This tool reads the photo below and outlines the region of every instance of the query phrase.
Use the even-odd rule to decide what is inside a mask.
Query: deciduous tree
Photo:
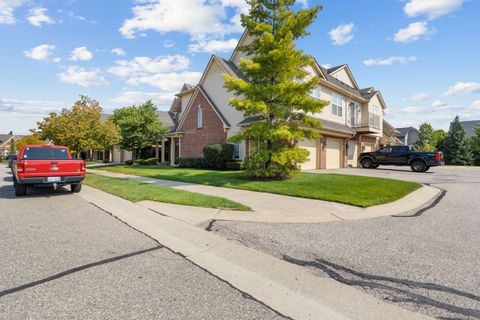
[[[45,145],[47,141],[40,139],[38,132],[33,132],[33,133],[24,137],[16,142],[16,146],[18,150],[22,149],[24,145]]]
[[[71,109],[65,108],[58,113],[51,113],[40,122],[37,122],[40,138],[52,140],[55,144],[67,146],[75,155],[83,151],[99,151],[107,149],[119,142],[119,134],[118,129],[112,121],[101,121],[102,108],[97,101],[85,96],[80,96],[80,100],[76,101]]]
[[[230,139],[234,142],[249,140],[254,141],[256,146],[251,155],[247,156],[244,163],[247,175],[251,178],[282,178],[290,176],[298,170],[300,164],[306,161],[309,155],[308,151],[298,146],[298,142],[307,139],[317,139],[319,135],[314,129],[320,128],[320,121],[310,115],[320,111],[328,103],[310,96],[311,91],[320,83],[318,77],[308,77],[305,69],[310,65],[315,63],[312,58],[296,48],[295,41],[308,35],[307,28],[316,18],[321,6],[296,11],[292,8],[296,0],[252,0],[247,2],[250,6],[249,14],[241,16],[242,25],[247,29],[254,41],[238,48],[245,53],[247,58],[240,59],[239,68],[245,77],[241,78],[224,75],[226,88],[236,96],[229,101],[231,105],[243,113],[246,118],[256,116],[256,120]]]
[[[166,128],[162,127],[162,123],[158,120],[157,109],[150,100],[145,103],[138,106],[133,105],[115,110],[111,118],[114,123],[120,128],[121,140],[120,144],[123,149],[132,151],[136,160],[140,155],[140,150],[154,144],[159,140],[161,140],[166,132]]]

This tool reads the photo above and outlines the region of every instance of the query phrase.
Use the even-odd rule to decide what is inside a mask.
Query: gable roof
[[[404,137],[406,136],[408,132],[412,131],[419,132],[416,128],[409,126],[411,127],[396,128],[396,130],[400,133],[396,136],[400,137]]]
[[[239,52],[239,48],[244,41],[248,38],[249,34],[249,33],[248,29],[245,29],[238,42],[236,46],[231,55],[229,60],[232,61],[237,53]]]
[[[472,121],[460,121],[460,123],[464,129],[466,133],[467,136],[470,137],[474,136],[475,134],[473,130],[476,126],[480,126],[480,120],[474,120]],[[451,123],[450,124],[449,131],[451,130],[453,122]]]
[[[218,116],[223,123],[225,128],[230,128],[231,126],[227,119],[224,116],[220,110],[205,90],[201,84],[200,84],[196,86],[195,90],[186,107],[182,115],[181,120],[180,118],[178,124],[174,131],[179,131],[183,125],[188,113],[190,110],[193,103],[193,102],[198,94],[201,93]]]
[[[345,70],[348,76],[352,82],[354,86],[353,88],[358,90],[359,88],[359,87],[347,63],[339,66],[327,69],[326,69],[328,74],[333,76],[335,74],[342,70]],[[336,79],[339,81],[341,80]],[[347,84],[346,84],[347,86],[349,85]]]
[[[7,143],[8,141],[14,137],[14,135],[10,134],[0,134],[0,147]]]

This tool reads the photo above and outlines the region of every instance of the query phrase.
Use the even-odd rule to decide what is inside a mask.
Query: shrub
[[[158,158],[152,157],[154,158],[142,159],[137,162],[142,165],[156,165],[158,160],[156,159]]]
[[[225,169],[225,163],[232,160],[234,152],[234,148],[233,144],[210,144],[204,146],[203,151],[204,157],[207,165],[212,168],[217,169]]]
[[[180,157],[178,159],[180,167],[193,168],[201,168],[205,167],[204,162],[205,164],[205,160],[203,158],[185,157]]]
[[[228,170],[236,171],[244,169],[243,168],[243,162],[226,162],[225,165],[225,169]]]
[[[126,159],[125,164],[130,166],[134,164],[134,161],[132,160],[127,160]]]

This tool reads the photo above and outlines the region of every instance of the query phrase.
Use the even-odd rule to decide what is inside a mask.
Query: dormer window
[[[203,110],[201,106],[202,105],[199,105],[197,111],[197,128],[199,129],[203,128]]]

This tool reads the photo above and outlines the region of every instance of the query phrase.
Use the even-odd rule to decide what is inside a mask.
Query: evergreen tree
[[[474,165],[476,165],[480,166],[480,124],[473,129],[474,131],[474,135],[471,139],[471,143],[473,155],[473,161]]]
[[[255,116],[258,120],[248,126],[241,132],[230,139],[234,142],[249,140],[256,143],[250,155],[244,161],[246,175],[252,178],[284,178],[290,176],[299,169],[299,165],[307,160],[309,154],[307,150],[298,147],[298,142],[307,139],[317,139],[319,135],[314,129],[320,127],[320,121],[308,115],[322,111],[320,110],[329,103],[310,97],[311,91],[319,84],[318,77],[308,77],[305,68],[314,62],[312,58],[296,48],[295,41],[308,35],[306,29],[315,19],[321,7],[293,11],[294,0],[252,0],[247,2],[250,6],[249,14],[241,17],[242,24],[254,39],[251,43],[239,48],[248,57],[240,60],[239,67],[245,77],[241,79],[224,74],[226,88],[236,95],[229,103],[238,110],[243,112],[245,117]]]
[[[447,164],[458,165],[472,165],[472,157],[471,146],[468,138],[464,129],[460,123],[458,115],[456,116],[449,131],[447,139],[445,141],[444,151],[445,155],[445,160]]]

